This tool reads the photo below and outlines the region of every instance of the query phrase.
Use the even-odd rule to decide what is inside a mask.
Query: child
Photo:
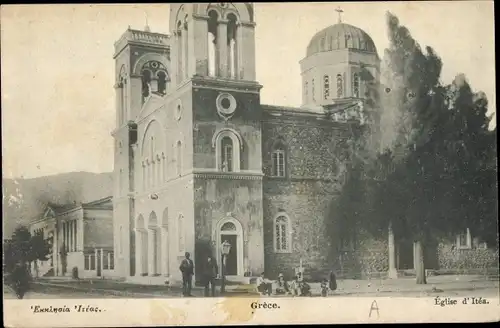
[[[290,287],[289,286],[292,296],[297,296],[299,295],[300,285],[299,278],[297,274],[292,281],[291,280]]]
[[[321,293],[322,297],[326,297],[328,293],[328,283],[327,279],[323,279],[323,281],[321,283]]]

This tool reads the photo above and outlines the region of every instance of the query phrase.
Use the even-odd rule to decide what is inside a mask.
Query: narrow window
[[[180,176],[181,176],[182,168],[182,146],[181,141],[178,141],[176,147],[176,153],[177,175]]]
[[[188,59],[189,53],[189,45],[188,38],[189,34],[188,29],[187,15],[186,14],[184,21],[183,28],[184,26],[183,37],[184,54],[183,59],[183,75],[185,79],[188,77],[189,72],[189,63]]]
[[[290,250],[289,235],[289,229],[288,225],[289,225],[288,219],[284,216],[280,216],[276,218],[275,223],[275,247],[277,252],[286,252]]]
[[[315,101],[315,81],[316,80],[312,79],[312,100]]]
[[[236,78],[237,64],[236,59],[237,61],[237,17],[233,14],[229,14],[228,17],[227,36],[227,40],[229,67],[230,78]]]
[[[355,98],[359,98],[360,92],[359,91],[360,86],[359,75],[356,73],[354,73],[353,78],[353,95]]]
[[[285,175],[285,152],[283,147],[279,146],[273,151],[272,156],[272,175],[278,177],[284,177]]]
[[[182,70],[183,48],[183,36],[182,25],[181,21],[178,21],[177,26],[177,43],[178,47],[177,48],[177,75],[178,79],[177,83],[179,84],[183,80],[182,78],[182,74],[183,74]]]
[[[103,255],[102,253],[103,261],[103,270],[107,270],[109,269],[108,256],[109,253],[104,253]]]
[[[162,94],[160,95],[165,95],[166,93],[166,84],[167,80],[166,73],[162,71],[160,71],[157,73],[158,85],[158,93]]]
[[[96,270],[96,259],[95,252],[94,254],[90,254],[89,258],[90,262],[90,270]]]
[[[208,23],[208,72],[209,76],[216,76],[217,56],[217,36],[218,16],[217,12],[212,10],[208,13],[209,18]]]
[[[232,172],[233,170],[233,143],[231,139],[231,138],[226,136],[221,140],[222,150],[222,156],[221,160],[222,166],[222,171],[227,172]]]
[[[329,80],[329,76],[327,75],[325,75],[324,78],[324,98],[325,100],[329,98],[330,92]]]
[[[84,259],[84,270],[90,270],[90,258],[89,254],[85,254]]]
[[[151,75],[151,71],[146,69],[142,71],[142,92],[143,100],[149,96],[152,90],[151,89],[151,80],[152,76]]]
[[[337,98],[339,98],[343,97],[343,79],[340,73],[339,75],[338,73],[337,78]]]
[[[109,259],[108,257],[109,263],[109,268],[110,270],[114,270],[114,254],[115,253],[112,252],[108,253]]]

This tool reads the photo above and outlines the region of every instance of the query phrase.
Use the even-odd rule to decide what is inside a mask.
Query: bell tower
[[[198,76],[236,80],[255,81],[255,27],[253,5],[249,3],[214,3],[182,4],[170,4],[170,29],[172,33],[172,64],[176,68],[173,74],[174,84],[178,86],[193,76]]]
[[[194,251],[195,268],[202,266],[202,260],[212,254],[221,263],[219,247],[225,229],[224,220],[234,222],[234,227],[238,227],[238,235],[232,238],[234,255],[232,271],[228,274],[242,277],[250,264],[256,270],[263,270],[263,254],[262,155],[260,90],[262,86],[256,80],[255,49],[255,25],[253,3],[211,3],[181,4],[170,4],[170,16],[172,75],[172,84],[175,90],[169,100],[175,121],[169,131],[174,139],[181,138],[184,142],[173,141],[181,148],[179,154],[187,154],[182,163],[183,174],[192,174],[189,197],[193,197],[193,207],[184,213],[184,224],[196,238],[188,242]],[[255,245],[250,252],[246,236],[252,236]],[[233,195],[243,194],[249,195],[244,199],[236,199]],[[211,200],[215,195],[220,198],[216,203]],[[244,209],[252,208],[252,213]]]
[[[115,263],[115,269],[123,276],[130,276],[135,274],[135,245],[134,226],[135,206],[133,194],[136,190],[135,181],[135,167],[134,150],[138,141],[137,128],[137,118],[146,100],[154,94],[161,96],[166,95],[170,89],[169,58],[169,36],[164,34],[151,32],[147,24],[144,30],[137,30],[128,28],[114,45],[115,75],[116,127],[111,133],[114,139],[113,200],[113,212]]]

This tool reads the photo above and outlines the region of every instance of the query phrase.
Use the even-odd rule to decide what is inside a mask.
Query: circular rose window
[[[216,100],[216,105],[218,113],[225,118],[228,118],[234,114],[237,105],[236,100],[231,94],[227,93],[220,93]]]

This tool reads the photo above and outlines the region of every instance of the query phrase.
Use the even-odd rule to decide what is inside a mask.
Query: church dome
[[[307,57],[317,53],[343,49],[353,49],[367,52],[376,53],[376,48],[374,43],[370,36],[366,32],[361,29],[351,25],[343,23],[337,23],[339,24],[332,25],[316,33],[311,40],[307,48]]]

